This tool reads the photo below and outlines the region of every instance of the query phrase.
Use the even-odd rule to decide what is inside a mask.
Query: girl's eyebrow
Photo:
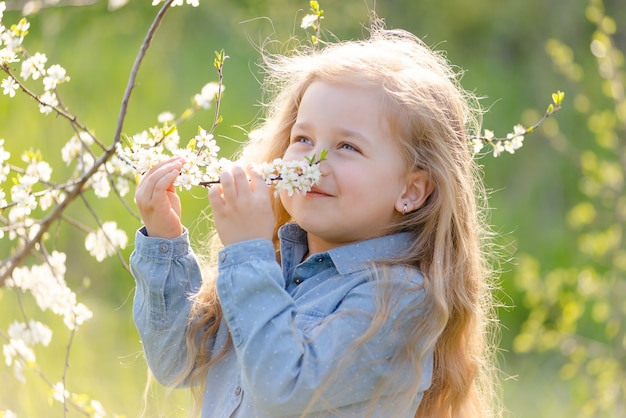
[[[298,130],[307,131],[312,129],[311,124],[310,124],[306,122],[297,122],[293,124],[291,130]]]

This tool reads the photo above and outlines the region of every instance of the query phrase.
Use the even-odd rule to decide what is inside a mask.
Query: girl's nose
[[[325,159],[321,161],[320,161],[318,165],[319,165],[319,170],[322,177],[326,176],[330,173],[330,169],[329,162]]]

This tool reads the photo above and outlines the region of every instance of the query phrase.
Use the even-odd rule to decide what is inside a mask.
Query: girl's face
[[[308,193],[289,196],[284,191],[280,196],[282,203],[295,222],[308,232],[309,249],[311,253],[323,251],[339,246],[385,234],[392,222],[403,209],[409,183],[406,169],[399,147],[393,139],[382,107],[382,93],[375,90],[314,81],[307,89],[302,98],[295,123],[292,128],[289,145],[283,159],[301,159],[306,156],[319,155],[323,148],[328,151],[326,159],[320,163],[321,182]]]

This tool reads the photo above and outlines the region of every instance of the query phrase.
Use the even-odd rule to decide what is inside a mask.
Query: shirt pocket
[[[304,335],[311,335],[315,329],[319,327],[328,315],[327,313],[318,310],[310,309],[300,311],[296,311],[294,321],[294,325],[297,330]]]

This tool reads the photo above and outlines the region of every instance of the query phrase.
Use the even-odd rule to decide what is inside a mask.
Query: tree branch
[[[64,211],[69,204],[79,196],[88,180],[97,172],[99,168],[109,160],[115,153],[117,145],[120,141],[122,129],[132,91],[134,87],[139,69],[154,36],[173,0],[166,0],[151,25],[141,46],[131,71],[125,93],[123,97],[115,134],[112,145],[95,161],[93,165],[72,187],[67,190],[67,195],[42,222],[37,234],[12,256],[2,261],[0,265],[0,287],[4,286],[6,280],[13,272],[43,239],[44,235],[48,230],[54,221],[62,217]],[[68,118],[72,123],[76,123],[74,118]]]

